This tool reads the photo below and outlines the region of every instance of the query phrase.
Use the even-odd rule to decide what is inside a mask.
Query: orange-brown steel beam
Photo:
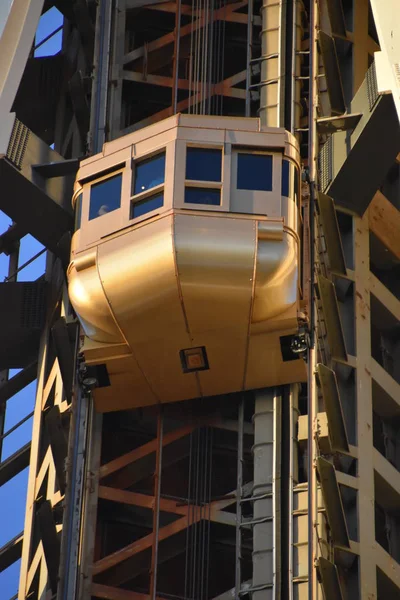
[[[211,95],[212,96],[218,93],[222,94],[225,89],[228,89],[235,85],[241,81],[245,80],[245,71],[242,71],[234,75],[219,83],[214,85]],[[135,129],[141,128],[162,120],[173,115],[173,110],[171,106],[142,120],[135,125]],[[192,106],[200,100],[200,94],[194,94],[191,96],[181,101],[177,105],[177,113],[184,111],[190,106]],[[121,133],[128,133],[132,128],[128,128]],[[222,89],[218,86],[222,85]],[[218,88],[218,92],[214,91]]]
[[[110,586],[99,584],[93,583],[91,589],[91,596],[95,598],[100,598],[106,600],[150,600],[150,596],[146,594],[139,593]],[[163,600],[160,598],[156,598],[156,600]]]
[[[220,19],[225,21],[230,22],[242,23],[247,25],[247,16],[246,14],[231,12],[227,12],[226,16]],[[150,5],[145,8],[149,9],[149,10],[166,12],[170,13],[174,13],[176,9],[175,3],[171,2],[161,3],[163,4]],[[181,14],[191,15],[193,11],[191,7],[187,5],[182,5],[181,10]],[[195,13],[201,18],[202,18],[205,11],[204,10],[200,10]]]
[[[155,439],[115,459],[100,467],[99,478],[101,479],[110,475],[120,470],[138,460],[156,451],[158,441],[156,437]],[[163,437],[163,445],[166,445],[175,441],[189,434],[194,429],[194,425],[191,424],[168,433]]]
[[[139,493],[121,490],[105,486],[99,486],[99,498],[107,500],[140,507],[144,508],[153,509],[155,502],[155,497]],[[160,498],[159,506],[161,511],[183,516],[188,516],[188,509],[187,505],[178,504],[175,500]],[[223,508],[230,506],[236,502],[236,496],[231,498],[214,501],[207,505],[203,506],[203,510],[205,507],[205,514],[210,509],[210,520],[218,520],[218,513],[222,512]],[[202,509],[199,505],[198,510]],[[225,513],[230,515],[233,513]]]
[[[246,71],[241,71],[241,72],[223,81],[213,85],[213,95],[218,94],[230,97],[245,98],[246,94],[245,90],[233,87],[234,83],[230,82],[233,80],[237,83],[245,80],[246,76]],[[149,74],[145,76],[140,72],[134,71],[124,70],[121,77],[126,80],[152,85],[158,85],[162,87],[173,87],[173,78],[171,77]],[[188,79],[178,79],[178,89],[188,90],[190,83]]]
[[[92,571],[94,576],[111,568],[129,558],[143,551],[152,547],[154,534],[152,533],[105,557],[94,563]],[[165,539],[182,531],[188,527],[188,518],[185,516],[168,525],[160,528],[158,537],[160,542]],[[192,519],[191,524],[199,521],[199,517],[195,517]]]
[[[123,64],[128,64],[143,57],[146,52],[149,53],[174,43],[174,32],[171,32],[147,44],[146,48],[143,46],[133,50],[124,56],[123,60]],[[226,22],[228,16],[232,17],[233,12],[247,5],[247,0],[241,0],[240,2],[219,8],[214,13],[214,20],[225,20]],[[187,35],[189,35],[194,31],[202,27],[203,20],[199,17],[194,23],[190,23],[182,27],[180,31],[180,37],[182,38]],[[247,25],[247,16],[243,15],[245,18],[245,22]],[[241,15],[235,15],[239,17]]]

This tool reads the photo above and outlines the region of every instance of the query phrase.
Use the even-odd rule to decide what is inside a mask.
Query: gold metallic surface
[[[256,242],[256,221],[240,219],[215,218],[211,212],[203,216],[179,215],[175,216],[175,244],[177,267],[183,303],[193,346],[206,346],[210,370],[199,373],[202,396],[220,394],[241,389],[243,383],[249,319],[252,299],[253,276]]]
[[[70,297],[86,335],[83,350],[87,364],[106,364],[112,386],[95,389],[96,408],[105,411],[228,393],[301,381],[307,378],[303,359],[283,361],[280,337],[297,334],[300,308],[299,272],[298,207],[293,199],[280,196],[282,156],[293,158],[298,165],[299,156],[295,138],[280,128],[262,128],[256,119],[213,118],[181,115],[171,122],[158,123],[156,139],[144,129],[105,145],[103,154],[85,160],[78,173],[75,195],[84,187],[81,230],[75,233],[68,276]],[[221,184],[223,192],[221,206],[188,205],[184,201],[186,144],[206,146],[225,148]],[[135,220],[130,219],[131,168],[127,156],[141,157],[167,145],[165,182],[158,186],[164,190],[164,205],[159,212],[153,211]],[[258,192],[260,214],[254,214],[251,190],[241,192],[240,212],[235,212],[236,176],[235,147],[252,147],[256,153],[262,148],[274,154],[273,190],[265,194]],[[91,180],[115,163],[114,153],[124,157],[125,165],[120,209],[105,218],[88,221]],[[184,372],[179,352],[192,348],[204,348],[209,368],[195,372]],[[168,146],[164,135],[166,131],[175,144]],[[218,184],[199,181],[200,188]]]
[[[258,226],[258,240],[256,270],[256,279],[255,294],[252,318],[252,323],[266,321],[281,314],[291,307],[295,305],[297,297],[298,275],[298,263],[297,259],[298,247],[297,239],[287,231],[283,232],[283,223],[280,223],[280,237],[278,234],[276,224],[271,222],[271,231],[269,237],[265,222]]]
[[[98,409],[103,411],[226,393],[303,380],[305,375],[303,359],[282,362],[279,336],[297,333],[297,304],[298,242],[295,236],[284,229],[282,221],[258,220],[197,211],[191,214],[170,214],[102,242],[95,253],[92,249],[75,261],[70,268],[70,295],[87,335],[94,341],[87,341],[83,349],[90,364],[106,362],[112,385],[95,391]],[[179,350],[200,346],[206,347],[209,370],[193,373],[183,373],[179,356]],[[117,338],[120,329],[127,343]]]
[[[133,354],[152,389],[160,401],[171,401],[201,395],[194,374],[183,374],[179,358],[179,350],[192,346],[187,328],[179,294],[175,267],[172,228],[172,215],[152,222],[106,242],[99,246],[99,271],[107,297],[116,319],[128,342]]]
[[[104,293],[97,269],[96,262],[96,251],[91,249],[89,257],[83,255],[78,266],[86,263],[88,267],[78,270],[73,262],[68,269],[69,293],[75,310],[78,315],[86,335],[94,341],[113,343],[119,343],[125,341],[114,320],[111,310]]]

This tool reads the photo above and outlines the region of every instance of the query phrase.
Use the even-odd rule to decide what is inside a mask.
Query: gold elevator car
[[[99,365],[108,372],[109,385],[96,388],[94,394],[98,411],[110,411],[302,381],[306,378],[305,362],[291,351],[290,343],[299,326],[301,293],[299,271],[299,153],[296,139],[284,129],[261,128],[259,119],[177,115],[104,145],[103,152],[82,162],[78,172],[73,200],[76,217],[76,229],[73,235],[71,261],[68,271],[70,299],[85,332],[83,351],[86,365]]]

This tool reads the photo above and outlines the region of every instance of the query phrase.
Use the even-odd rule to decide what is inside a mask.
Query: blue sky
[[[24,523],[28,468],[0,488],[0,548],[23,529]],[[6,433],[32,412],[34,408],[36,380],[7,402],[5,428]],[[30,417],[14,431],[7,435],[3,441],[1,460],[5,460],[31,439],[32,425],[32,417]],[[20,561],[19,561],[0,574],[0,600],[9,600],[18,592]],[[35,40],[36,45],[62,24],[62,15],[53,7],[43,15],[40,21]],[[21,241],[19,260],[20,267],[44,247],[31,236],[27,234]],[[18,274],[18,281],[33,281],[43,274],[45,266],[45,254],[43,254]],[[62,38],[62,31],[60,31],[34,52],[36,57],[52,55],[60,51]],[[0,0],[0,36],[2,31],[12,0]],[[0,253],[0,281],[3,282],[8,273],[8,257]],[[0,234],[7,230],[12,221],[0,210]],[[15,375],[18,371],[11,370],[9,376]]]

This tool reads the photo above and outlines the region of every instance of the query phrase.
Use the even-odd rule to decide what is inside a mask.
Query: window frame
[[[224,144],[210,144],[188,143],[185,146],[183,170],[184,175],[183,180],[183,189],[182,208],[190,210],[200,210],[213,211],[230,210],[224,207],[224,175],[226,167],[226,153]],[[221,151],[221,176],[220,181],[204,180],[198,180],[186,179],[186,170],[188,149],[192,148],[203,150]],[[220,190],[220,203],[217,205],[185,202],[186,188],[207,189]]]
[[[84,183],[83,188],[88,187],[88,203],[87,222],[96,222],[98,218],[104,217],[122,209],[123,203],[123,189],[124,177],[123,173],[126,167],[122,167],[108,173],[98,178],[94,179],[94,178]],[[109,212],[90,219],[90,212],[91,190],[94,185],[97,185],[104,181],[111,179],[121,174],[121,184],[120,205],[116,208]]]
[[[82,185],[78,185],[80,186],[75,190],[73,194],[71,203],[73,211],[74,224],[73,235],[81,230],[82,227],[83,217],[84,190]],[[79,227],[76,227],[77,223],[77,216],[78,218],[77,211],[79,208]],[[78,202],[80,196],[80,207],[78,207]]]
[[[79,230],[79,240],[75,251],[79,252],[82,250],[99,244],[103,238],[119,230],[123,225],[127,194],[130,184],[130,171],[131,149],[126,148],[112,155],[103,157],[84,166],[84,170],[77,182],[81,189],[83,195],[82,200],[81,229]],[[118,174],[122,174],[121,193],[121,200],[120,207],[102,216],[108,218],[96,218],[89,221],[90,205],[90,198],[91,186]]]
[[[165,197],[166,179],[168,159],[168,150],[167,146],[164,146],[147,154],[132,158],[131,165],[131,171],[132,175],[131,180],[129,208],[129,222],[130,224],[142,221],[158,215],[165,207]],[[137,194],[133,193],[135,185],[136,170],[136,166],[144,162],[149,162],[161,155],[164,155],[164,182]],[[163,205],[160,207],[149,211],[141,215],[134,217],[132,215],[134,205],[154,196],[160,195],[160,192],[163,196]]]
[[[272,218],[281,218],[281,184],[282,152],[279,148],[253,146],[237,143],[232,145],[231,158],[231,178],[230,201],[230,212],[234,214],[262,215]],[[272,157],[272,190],[268,191],[262,190],[255,190],[241,189],[237,187],[238,165],[238,158],[239,154],[267,155]]]
[[[253,150],[252,148],[246,147],[235,147],[234,150],[236,157],[235,180],[234,178],[235,186],[235,191],[243,193],[254,192],[266,194],[273,193],[274,191],[274,177],[275,163],[274,158],[276,154],[275,152],[272,152],[265,149],[265,151],[258,149]],[[271,189],[269,190],[250,189],[246,188],[241,188],[237,187],[238,171],[238,158],[240,154],[244,155],[267,156],[271,156],[271,165],[272,169],[271,176]]]

